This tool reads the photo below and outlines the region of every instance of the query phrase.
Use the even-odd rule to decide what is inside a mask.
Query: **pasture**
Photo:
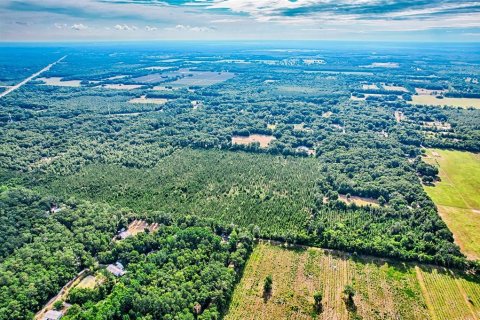
[[[413,265],[369,257],[353,257],[345,253],[305,247],[286,248],[262,242],[256,246],[247,263],[242,279],[235,289],[230,307],[225,320],[248,319],[351,319],[356,317],[366,319],[430,319],[445,320],[476,319],[480,314],[480,284],[477,280],[451,272],[442,268],[426,267],[414,267]],[[354,299],[355,311],[347,310],[342,292],[346,284],[352,285],[356,292]],[[263,281],[268,274],[272,276],[272,291],[269,297],[263,295]],[[313,296],[315,292],[320,292],[323,296],[321,313],[313,308],[314,301]]]
[[[432,149],[427,151],[427,157],[423,158],[427,162],[438,166],[440,181],[435,183],[435,186],[423,186],[426,191],[438,207],[439,213],[454,235],[455,240],[462,250],[469,258],[480,259],[480,221],[480,199],[479,195],[480,185],[480,155],[474,153],[446,150]]]
[[[412,95],[412,101],[408,101],[409,104],[439,106],[444,107],[446,106],[467,108],[471,107],[475,108],[480,109],[480,99],[476,98],[451,98],[445,97],[442,99],[437,98],[436,96],[430,95]]]

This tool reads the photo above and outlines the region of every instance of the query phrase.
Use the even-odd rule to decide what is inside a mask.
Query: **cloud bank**
[[[480,41],[480,1],[454,0],[299,0],[88,0],[76,1],[54,0],[2,0],[0,4],[0,40],[27,40],[34,35],[24,24],[34,25],[37,36],[46,40],[50,38],[77,39],[166,39],[296,39],[383,40],[450,41],[454,40],[471,41]]]

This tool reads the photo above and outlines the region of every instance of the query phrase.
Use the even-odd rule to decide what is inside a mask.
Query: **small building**
[[[50,310],[46,312],[42,319],[43,320],[58,320],[62,318],[63,314],[61,311],[51,310]]]
[[[116,265],[111,264],[107,266],[106,270],[114,275],[114,276],[119,277],[123,276],[126,272],[124,271],[123,267],[118,261]]]

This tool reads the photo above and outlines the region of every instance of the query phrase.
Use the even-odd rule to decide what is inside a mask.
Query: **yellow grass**
[[[408,101],[408,103],[413,104],[422,105],[445,106],[468,108],[469,107],[480,108],[480,99],[476,98],[447,98],[439,99],[432,95],[412,95],[412,101]]]
[[[467,152],[433,149],[427,150],[427,156],[424,160],[439,167],[439,176],[441,181],[437,182],[435,186],[424,186],[425,190],[436,204],[442,218],[453,233],[456,242],[467,256],[472,259],[480,259],[480,198],[479,194],[480,186],[480,155]]]
[[[247,137],[243,136],[233,136],[232,139],[232,144],[242,144],[246,145],[257,142],[259,143],[261,148],[267,148],[271,141],[275,140],[275,137],[267,135],[254,134]]]
[[[97,280],[95,277],[95,276],[90,275],[82,279],[82,280],[77,286],[77,288],[92,289],[94,288],[97,282]]]
[[[466,276],[461,276],[447,269],[422,266],[417,268],[417,277],[422,286],[426,290],[422,290],[430,312],[432,319],[445,320],[478,320],[480,316],[480,305],[477,303],[480,302],[480,284],[477,279],[470,278]],[[470,298],[474,303],[468,302]]]
[[[235,289],[226,320],[249,319],[332,319],[345,320],[353,318],[353,314],[349,313],[342,298],[342,292],[346,284],[352,285],[356,292],[354,302],[357,309],[357,315],[363,319],[423,319],[446,320],[476,320],[480,318],[480,279],[453,272],[443,268],[391,262],[377,258],[367,257],[352,258],[348,254],[315,248],[301,247],[287,249],[281,246],[261,242],[256,246],[247,263],[241,280]],[[322,312],[318,314],[313,307],[313,295],[316,291],[323,294]],[[263,284],[266,275],[271,275],[273,280],[271,296],[265,297],[263,293]]]
[[[393,266],[384,261],[360,258],[355,261],[346,254],[330,252],[315,248],[291,249],[261,243],[256,246],[247,264],[242,278],[235,290],[226,320],[251,319],[348,319],[352,316],[347,310],[342,297],[342,292],[346,284],[352,284],[357,292],[354,298],[357,314],[365,319],[428,319],[428,313],[413,268],[401,266]],[[323,294],[323,312],[317,315],[313,307],[313,294],[317,291]],[[263,296],[263,281],[268,274],[273,278],[272,294],[267,300]]]
[[[271,130],[275,130],[276,128],[276,124],[267,124],[267,128]]]

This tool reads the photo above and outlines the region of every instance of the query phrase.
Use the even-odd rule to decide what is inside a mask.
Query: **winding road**
[[[41,70],[27,78],[21,82],[11,87],[10,87],[5,91],[1,93],[0,94],[0,98],[4,97],[5,96],[10,93],[19,88],[34,78],[47,71],[53,66],[57,63],[60,62],[67,57],[66,54],[65,56],[50,64]]]

